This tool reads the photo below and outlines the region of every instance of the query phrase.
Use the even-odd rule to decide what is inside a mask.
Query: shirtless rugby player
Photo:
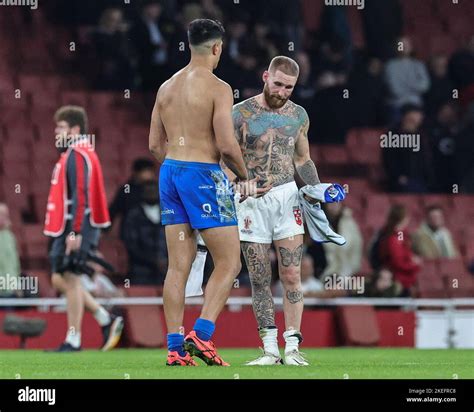
[[[215,322],[226,302],[234,280],[241,268],[239,236],[232,189],[219,164],[220,160],[236,175],[239,182],[247,181],[248,176],[239,145],[234,137],[232,117],[233,95],[231,87],[213,74],[221,56],[224,30],[219,22],[207,19],[199,19],[189,23],[188,38],[191,51],[190,63],[164,83],[159,89],[152,115],[149,142],[151,152],[161,164],[159,183],[162,221],[165,226],[169,263],[163,291],[165,317],[168,331],[168,354],[167,365],[178,366],[196,366],[192,357],[197,356],[208,365],[229,366],[217,353],[211,338],[215,328]],[[195,229],[199,231],[214,261],[214,269],[205,289],[205,299],[200,317],[196,321],[193,329],[185,338],[179,333],[183,320],[186,284],[196,252]],[[269,189],[258,189],[259,196]],[[242,188],[249,188],[250,184],[242,184]],[[248,194],[244,189],[243,196]]]

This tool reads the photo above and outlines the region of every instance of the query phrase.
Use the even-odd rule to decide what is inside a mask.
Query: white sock
[[[109,312],[105,310],[101,305],[98,310],[94,313],[94,317],[97,321],[100,326],[104,326],[110,323],[111,319]]]
[[[285,353],[288,353],[296,350],[297,352],[299,349],[299,344],[302,338],[300,332],[293,329],[284,332],[283,335],[284,338],[286,343],[285,349]]]
[[[278,328],[263,328],[259,330],[259,334],[262,340],[264,348],[265,353],[269,353],[274,355],[280,357],[278,345]]]
[[[69,330],[66,336],[65,342],[70,344],[75,348],[77,348],[81,346],[81,333],[73,330]]]

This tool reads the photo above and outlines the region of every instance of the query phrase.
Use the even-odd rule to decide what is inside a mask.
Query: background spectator
[[[421,128],[423,122],[424,116],[422,109],[415,105],[405,105],[401,110],[401,121],[394,129],[390,131],[392,136],[399,136],[406,135],[410,136],[414,139],[419,139],[419,145],[418,150],[414,145],[406,147],[383,147],[382,156],[388,183],[389,190],[396,192],[405,192],[418,193],[427,191],[431,170],[430,170],[428,146],[424,140]]]
[[[132,169],[132,175],[126,183],[117,190],[113,201],[109,207],[109,211],[112,225],[116,217],[121,217],[120,236],[123,240],[123,235],[124,231],[123,226],[126,217],[129,211],[141,203],[142,195],[142,183],[155,179],[156,175],[155,166],[154,162],[146,158],[138,158],[133,162]]]
[[[159,285],[163,284],[167,268],[167,254],[164,228],[161,224],[161,211],[159,206],[158,189],[158,183],[155,181],[149,181],[143,184],[143,190],[140,205],[130,210],[125,219],[123,229],[124,229],[123,238],[129,257],[129,270],[132,285]]]
[[[141,10],[141,14],[131,31],[131,36],[138,54],[138,61],[142,84],[144,90],[156,91],[159,86],[169,77],[168,60],[169,39],[175,31],[175,24],[164,17],[161,4],[155,0],[147,0]]]
[[[457,172],[456,171],[457,181],[457,192],[469,193],[474,194],[474,127],[474,102],[469,106],[465,117],[465,121],[460,132],[456,137],[456,148],[455,161]]]
[[[12,290],[8,287],[12,284],[10,280],[20,277],[20,263],[15,236],[10,230],[11,224],[8,206],[4,203],[0,203],[0,276],[3,281],[1,282],[6,288],[0,288],[0,297],[5,297],[5,298],[17,296],[18,290]]]
[[[426,259],[447,258],[455,258],[459,256],[459,253],[453,241],[450,231],[445,225],[444,213],[441,207],[436,205],[428,208],[426,212],[425,222],[422,223],[418,229],[413,235],[413,251],[418,255]]]
[[[398,40],[398,56],[388,61],[385,67],[385,77],[390,95],[389,99],[389,103],[391,107],[391,117],[392,121],[398,121],[400,117],[400,111],[403,106],[407,104],[417,105],[421,107],[423,103],[423,94],[430,88],[430,79],[425,64],[421,61],[413,57],[413,49],[411,41],[408,37],[403,37]]]
[[[402,34],[403,22],[402,9],[399,0],[385,0],[382,2],[378,0],[365,0],[365,6],[362,12],[363,22],[366,42],[369,56],[377,58],[386,61],[395,56],[395,49],[396,39]]]
[[[453,193],[453,185],[459,182],[456,161],[456,156],[457,136],[460,130],[460,121],[457,106],[451,100],[439,106],[436,115],[435,120],[428,133],[430,151],[432,156],[433,166],[432,170],[433,180],[431,187],[432,191],[443,193]]]
[[[370,280],[366,283],[364,296],[366,297],[383,298],[398,297],[402,295],[403,289],[402,285],[393,278],[393,273],[389,270],[385,268],[382,268],[371,276]]]
[[[134,84],[134,73],[133,68],[134,58],[131,44],[128,39],[128,24],[124,21],[122,9],[116,8],[110,8],[103,11],[97,30],[92,34],[92,38],[97,64],[97,72],[95,82],[95,88],[103,90],[117,90],[130,89]]]
[[[381,232],[381,238],[379,248],[380,258],[381,264],[393,273],[395,281],[399,281],[403,288],[402,296],[411,296],[411,289],[414,285],[416,281],[416,275],[420,268],[422,260],[411,251],[410,239],[406,231],[409,222],[409,218],[406,208],[401,205],[395,205],[390,210],[386,223]]]
[[[324,243],[323,247],[325,254],[327,265],[322,273],[321,278],[334,275],[345,277],[354,275],[360,270],[362,255],[362,237],[358,225],[352,215],[352,211],[341,203],[328,203],[323,206],[329,221],[336,232],[345,237],[347,241],[346,245],[340,246],[333,243]]]
[[[454,90],[454,85],[448,73],[448,56],[440,54],[432,57],[429,63],[430,87],[424,98],[426,110],[428,116],[436,116],[440,107],[448,102],[453,100]]]
[[[472,35],[465,46],[451,57],[449,64],[449,71],[455,87],[460,91],[462,95],[467,95],[464,100],[467,104],[473,100],[473,93],[471,88],[474,84],[474,35]]]

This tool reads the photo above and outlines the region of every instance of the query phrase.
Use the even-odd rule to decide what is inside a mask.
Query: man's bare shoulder
[[[286,103],[287,107],[287,110],[292,116],[301,121],[302,124],[307,122],[308,120],[308,115],[306,111],[303,106],[297,104],[290,100]]]
[[[255,100],[255,96],[253,96],[234,105],[233,108],[233,113],[238,114],[243,117],[247,117],[252,114],[254,113]]]
[[[162,83],[158,89],[156,96],[156,102],[160,102],[166,94],[169,88],[173,78],[171,78]]]
[[[213,78],[214,90],[216,94],[226,93],[228,94],[229,93],[233,95],[233,91],[230,85],[229,84],[212,73],[211,73]]]

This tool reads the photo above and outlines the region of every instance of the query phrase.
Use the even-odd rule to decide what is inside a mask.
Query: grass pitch
[[[99,351],[87,350],[77,353],[49,353],[33,350],[0,350],[0,379],[7,379],[194,379],[381,379],[474,379],[474,358],[472,350],[429,350],[390,348],[327,348],[322,349],[302,349],[312,366],[306,367],[283,366],[261,367],[247,367],[244,363],[259,356],[259,351],[254,349],[222,349],[218,352],[232,367],[208,367],[198,359],[199,367],[165,367],[166,350],[132,349],[121,349],[103,353]]]

